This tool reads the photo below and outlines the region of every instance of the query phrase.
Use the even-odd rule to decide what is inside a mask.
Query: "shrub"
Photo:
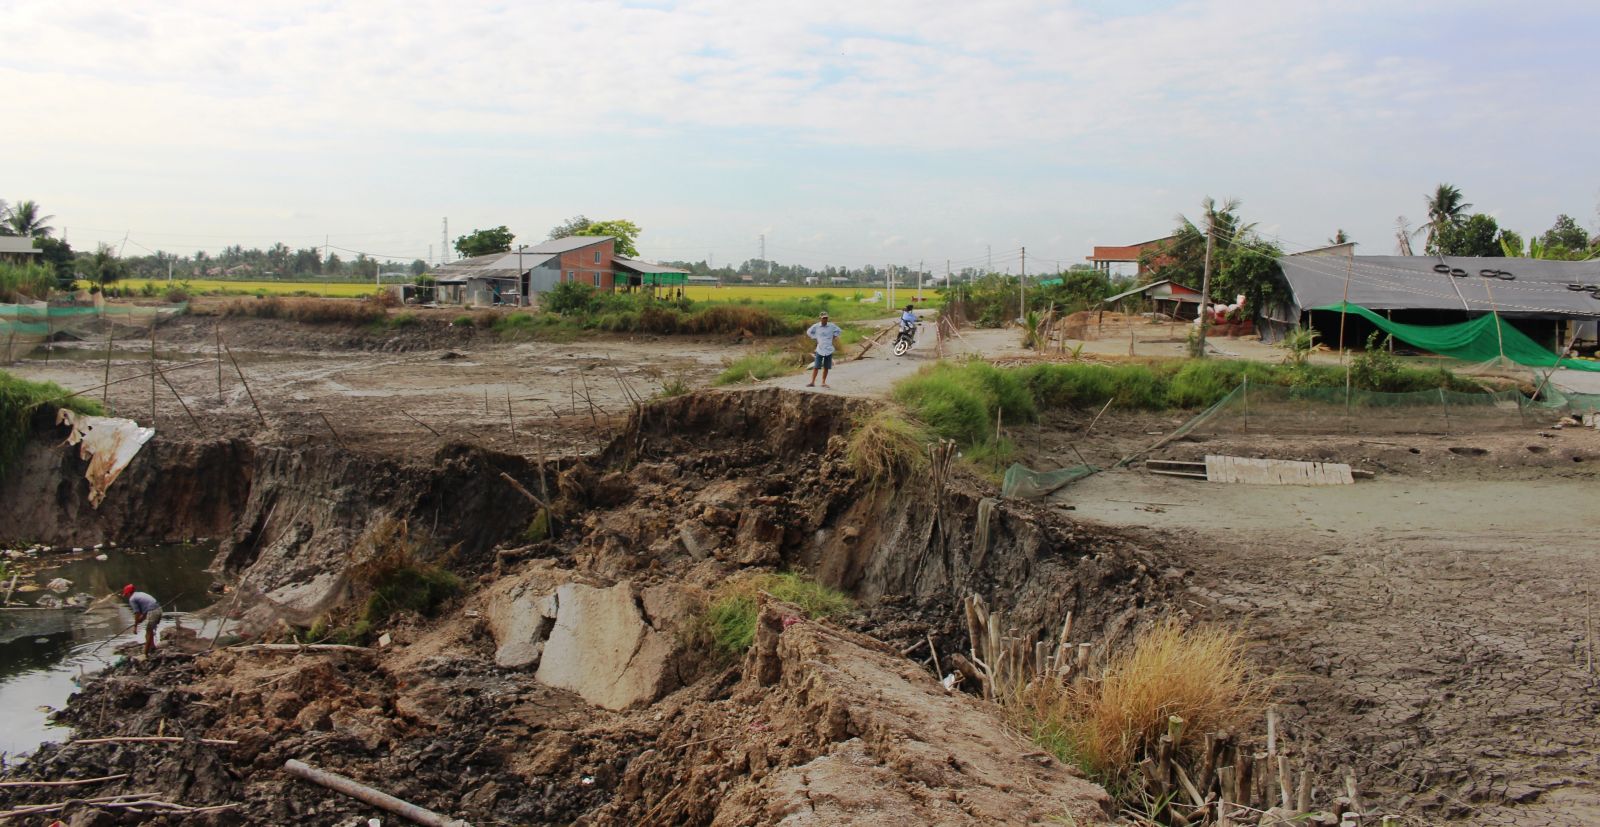
[[[474,324],[474,318],[472,314],[462,314],[453,319],[451,325],[455,327],[472,327]]]
[[[543,299],[544,308],[551,312],[563,315],[578,315],[591,313],[597,308],[598,300],[593,286],[573,281],[564,281],[546,293]]]
[[[1272,681],[1255,675],[1246,657],[1246,645],[1242,633],[1218,627],[1185,628],[1170,618],[1143,631],[1128,649],[1111,658],[1099,680],[1081,680],[1065,687],[1055,681],[1036,681],[1014,698],[1001,700],[1017,713],[1039,744],[1049,746],[1063,761],[1075,764],[1111,788],[1123,787],[1144,755],[1152,753],[1172,714],[1184,718],[1186,733],[1204,733],[1224,729],[1231,731],[1262,716]],[[1182,747],[1191,750],[1200,738],[1186,739]]]
[[[1395,391],[1408,384],[1404,375],[1404,369],[1399,361],[1387,347],[1387,342],[1380,331],[1374,331],[1369,337],[1364,351],[1352,357],[1350,369],[1352,384],[1358,388],[1381,391]]]
[[[703,617],[703,621],[717,650],[727,655],[737,656],[747,650],[753,641],[760,604],[759,597],[763,591],[778,599],[798,606],[811,620],[835,617],[851,612],[854,604],[846,595],[794,573],[778,573],[739,577],[725,582],[717,589]]]
[[[733,305],[719,304],[704,308],[690,315],[683,325],[687,332],[707,334],[734,333],[744,331],[765,336],[797,332],[803,329],[797,323],[781,319],[767,308],[753,305]]]
[[[1308,364],[1310,355],[1314,351],[1316,339],[1321,335],[1314,328],[1306,327],[1298,327],[1288,333],[1279,345],[1288,351],[1284,363],[1292,366]]]
[[[175,286],[167,289],[164,295],[164,300],[169,303],[182,303],[190,300],[191,295],[185,286]]]
[[[425,559],[424,550],[428,544],[426,537],[413,537],[405,521],[389,519],[378,524],[359,541],[352,554],[357,561],[346,570],[357,595],[365,592],[365,599],[353,616],[346,615],[350,625],[338,626],[328,617],[321,618],[308,634],[309,639],[354,643],[364,643],[372,632],[397,613],[410,612],[432,617],[442,603],[460,591],[462,580],[436,562]]]
[[[919,426],[903,417],[900,412],[890,409],[881,409],[858,423],[850,435],[845,455],[857,475],[875,484],[905,480],[928,465],[926,447],[929,437]]]
[[[769,353],[750,355],[728,362],[723,370],[713,380],[714,385],[721,386],[758,381],[794,372],[799,365],[792,359],[786,358],[782,353]]]
[[[972,361],[963,364],[937,363],[898,383],[893,392],[894,399],[907,407],[915,417],[930,427],[939,435],[970,447],[984,443],[992,437],[997,411],[1004,422],[1018,424],[1035,419],[1037,415],[1032,396],[1016,372],[1003,370],[982,362]]]
[[[389,326],[396,328],[406,328],[413,327],[420,323],[420,320],[416,313],[407,311],[394,315],[388,319]]]
[[[35,264],[17,265],[0,262],[0,303],[14,303],[29,299],[47,299],[51,290],[57,284],[55,271],[49,267]]]

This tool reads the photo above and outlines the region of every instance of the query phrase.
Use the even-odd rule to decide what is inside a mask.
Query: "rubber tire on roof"
[[[1467,271],[1461,268],[1452,268],[1448,271],[1452,277],[1459,278],[1463,278],[1468,276]]]
[[[1441,263],[1433,266],[1433,271],[1441,273],[1450,273],[1451,269],[1448,265]]]

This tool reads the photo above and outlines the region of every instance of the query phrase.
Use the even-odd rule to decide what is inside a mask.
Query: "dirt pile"
[[[241,804],[221,821],[255,823],[331,822],[366,813],[361,805],[288,778],[278,770],[288,757],[341,773],[432,809],[472,819],[545,824],[730,823],[884,823],[884,815],[940,823],[1026,823],[1062,815],[1090,824],[1103,811],[1103,793],[1071,775],[963,696],[946,694],[931,674],[896,653],[931,635],[942,655],[964,646],[956,605],[961,595],[977,590],[1008,610],[1021,636],[1056,630],[1069,610],[1085,636],[1112,641],[1171,592],[1161,567],[1113,532],[1090,531],[1029,504],[985,501],[982,481],[960,476],[939,492],[920,477],[876,488],[856,477],[845,458],[848,435],[867,404],[819,394],[766,391],[694,394],[644,406],[603,453],[541,464],[467,448],[443,449],[429,465],[352,454],[329,445],[257,447],[250,485],[219,560],[270,599],[268,616],[305,623],[344,598],[349,557],[383,521],[402,520],[431,532],[435,556],[467,579],[467,591],[432,620],[405,614],[379,628],[393,644],[367,652],[174,651],[90,682],[64,715],[86,735],[174,735],[239,741],[237,745],[151,744],[47,747],[18,774],[45,779],[131,773],[85,793],[156,790],[184,803]],[[739,670],[725,667],[697,635],[696,619],[714,587],[743,570],[802,569],[860,599],[852,631],[766,614],[758,644]],[[521,537],[546,502],[548,531]]]

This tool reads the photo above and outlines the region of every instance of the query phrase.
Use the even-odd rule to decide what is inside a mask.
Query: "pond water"
[[[133,614],[119,594],[123,585],[131,582],[164,604],[163,633],[177,623],[199,630],[200,620],[187,615],[211,603],[212,575],[205,570],[217,552],[214,544],[105,549],[85,555],[29,561],[40,564],[31,576],[18,580],[19,587],[32,581],[40,587],[59,577],[72,582],[64,595],[44,589],[16,594],[11,601],[31,606],[46,596],[57,599],[86,595],[78,600],[91,602],[88,608],[0,610],[0,708],[5,714],[5,725],[0,728],[0,749],[9,761],[32,751],[45,741],[64,741],[72,735],[69,728],[50,723],[49,714],[64,705],[82,677],[99,671],[123,657],[115,651],[123,644],[142,639],[138,631],[131,629]],[[96,560],[96,553],[105,553],[107,560]]]

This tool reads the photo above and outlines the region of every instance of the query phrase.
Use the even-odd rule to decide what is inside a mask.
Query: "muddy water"
[[[106,549],[106,561],[95,560],[93,553],[43,564],[18,581],[20,587],[31,582],[40,586],[60,577],[73,583],[63,596],[45,589],[15,594],[13,602],[31,606],[44,597],[89,596],[89,609],[37,609],[0,611],[0,710],[5,710],[5,725],[0,728],[0,751],[10,758],[33,751],[43,741],[61,741],[70,736],[70,729],[53,725],[48,718],[50,712],[65,705],[81,676],[100,671],[120,657],[116,651],[122,644],[140,639],[130,627],[134,618],[119,593],[124,584],[133,583],[167,605],[161,627],[164,632],[177,622],[196,629],[200,622],[185,615],[210,603],[212,577],[205,569],[215,555],[215,546],[208,544],[131,549]]]

